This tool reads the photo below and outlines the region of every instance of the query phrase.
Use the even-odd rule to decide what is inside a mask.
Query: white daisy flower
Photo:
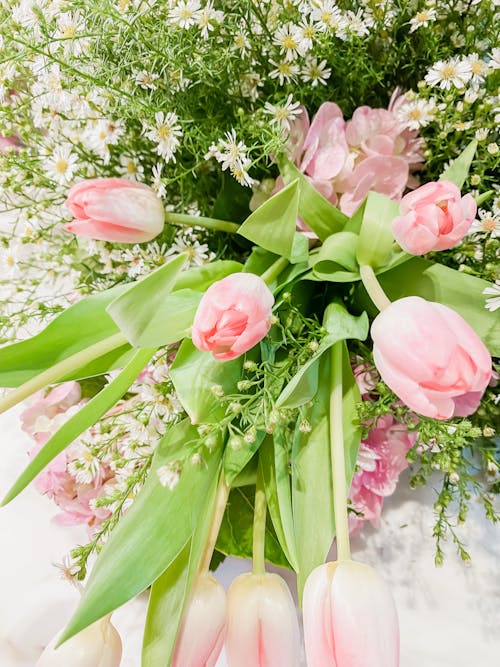
[[[492,297],[487,299],[485,306],[489,311],[493,312],[500,308],[500,280],[496,280],[494,284],[489,287],[485,288],[482,293],[486,295],[492,295]]]
[[[500,217],[496,216],[492,213],[484,209],[479,209],[478,214],[478,219],[474,220],[469,230],[469,233],[486,233],[490,234],[492,238],[500,237]]]
[[[69,462],[67,468],[69,473],[78,483],[85,484],[91,484],[100,472],[101,468],[101,464],[99,460],[85,444],[81,443],[79,444],[73,445],[73,451],[75,458]]]
[[[292,94],[290,94],[283,105],[274,105],[268,102],[265,103],[264,112],[272,116],[270,123],[271,125],[275,124],[288,133],[290,130],[290,122],[296,119],[303,111],[300,107],[300,102],[293,102]]]
[[[433,98],[428,100],[417,98],[404,103],[398,108],[396,114],[399,120],[408,128],[412,130],[416,130],[427,125],[435,119],[436,106]]]
[[[463,59],[467,61],[470,67],[471,71],[471,84],[480,84],[484,82],[489,70],[487,63],[479,57],[478,53],[473,53]]]
[[[302,38],[302,33],[298,25],[289,22],[284,25],[280,26],[274,33],[273,43],[279,46],[281,55],[288,61],[294,60],[298,56],[303,56],[307,50],[307,43]]]
[[[213,4],[213,0],[209,0],[203,9],[200,10],[198,21],[198,25],[201,32],[201,36],[206,40],[209,36],[209,32],[214,30],[214,24],[221,24],[224,19],[224,12],[214,9]]]
[[[146,125],[144,127],[146,137],[157,144],[156,148],[158,155],[162,156],[166,162],[171,161],[175,161],[175,153],[180,143],[179,137],[183,136],[181,126],[177,123],[178,119],[177,115],[171,111],[166,114],[162,112],[156,112],[155,117],[156,124],[154,127]]]
[[[169,20],[172,25],[176,25],[182,28],[186,29],[196,24],[199,20],[201,4],[199,0],[179,0],[169,12]]]
[[[304,82],[310,82],[313,88],[320,84],[325,85],[331,74],[331,68],[327,67],[327,61],[323,60],[319,63],[317,58],[307,58],[301,70],[301,77]]]
[[[120,166],[118,169],[119,173],[124,177],[130,180],[137,181],[142,181],[144,174],[144,167],[134,158],[129,156],[123,155],[120,158]]]
[[[436,10],[433,8],[428,8],[417,13],[410,21],[410,33],[415,31],[421,27],[428,27],[429,23],[436,20]]]
[[[154,73],[144,70],[134,72],[134,80],[135,84],[143,89],[155,90],[157,87],[155,81],[159,78],[159,74]]]
[[[62,185],[67,185],[73,179],[74,175],[79,168],[77,155],[73,153],[71,145],[63,145],[55,148],[51,156],[44,163],[46,175],[51,179]]]
[[[279,83],[282,87],[285,82],[295,81],[300,71],[299,66],[293,63],[288,61],[284,61],[277,63],[270,59],[269,63],[276,68],[269,72],[269,78],[274,79],[279,78]]]
[[[446,61],[439,61],[433,65],[425,76],[425,81],[431,86],[438,86],[442,89],[449,90],[452,85],[458,88],[463,88],[466,83],[471,79],[472,74],[470,64],[467,60],[456,57]]]
[[[310,14],[310,18],[317,26],[318,30],[323,32],[328,31],[332,31],[336,34],[344,32],[347,27],[347,21],[336,4],[333,0],[318,0],[314,5]]]

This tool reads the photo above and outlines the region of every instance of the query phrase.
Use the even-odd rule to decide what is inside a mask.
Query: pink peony
[[[361,563],[348,560],[339,562],[330,562],[317,567],[309,576],[305,584],[303,600],[304,638],[308,667],[399,667],[399,629],[396,608],[389,587],[373,568]]]
[[[395,301],[377,316],[371,327],[374,361],[383,380],[403,402],[418,414],[437,419],[448,419],[454,416],[467,416],[475,411],[491,378],[492,364],[489,352],[481,340],[465,320],[453,310],[441,304],[427,301],[412,295]]]
[[[401,247],[410,254],[419,255],[432,251],[444,250],[452,247],[459,243],[467,233],[476,215],[477,207],[474,199],[470,193],[461,198],[460,190],[451,182],[445,180],[427,183],[411,193],[404,196],[400,205],[401,215],[393,220],[392,226],[394,237]]]
[[[79,235],[100,240],[124,243],[140,243],[154,239],[164,228],[164,210],[161,202],[151,188],[143,184],[121,178],[97,178],[79,182],[69,190],[66,206],[76,219],[65,226],[67,230]]]
[[[200,350],[212,352],[215,359],[223,361],[235,359],[251,348],[267,334],[271,325],[271,311],[274,301],[273,295],[265,283],[259,276],[249,273],[236,273],[228,276],[210,286],[205,293],[196,313],[192,329],[192,339],[195,346]]]
[[[369,521],[374,527],[378,527],[384,498],[393,494],[400,474],[408,465],[406,455],[416,442],[416,434],[407,430],[406,426],[395,422],[391,415],[384,415],[378,419],[376,424],[370,431],[367,438],[361,443],[357,460],[357,466],[358,470],[354,475],[351,486],[350,495],[353,509],[363,515],[349,514],[351,535],[359,532],[364,522]]]

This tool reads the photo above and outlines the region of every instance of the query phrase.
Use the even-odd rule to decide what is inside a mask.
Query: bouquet
[[[496,183],[499,49],[494,42],[498,19],[492,3],[299,0],[264,2],[177,0],[79,1],[21,0],[13,8],[2,2],[1,125],[2,199],[0,359],[1,411],[28,400],[20,420],[34,441],[29,464],[2,501],[11,502],[31,481],[60,507],[59,523],[88,525],[89,543],[73,550],[64,572],[83,586],[80,605],[64,631],[44,652],[39,667],[61,664],[120,664],[120,639],[109,618],[114,609],[150,587],[142,660],[143,667],[215,665],[224,642],[230,666],[299,665],[300,635],[295,606],[284,579],[266,571],[266,561],[294,570],[303,611],[307,664],[394,667],[399,664],[397,615],[388,586],[371,566],[351,560],[349,538],[369,521],[377,527],[385,498],[394,492],[400,473],[411,464],[411,485],[423,485],[436,469],[443,479],[435,504],[436,564],[443,561],[442,541],[450,534],[465,561],[470,557],[454,530],[455,519],[464,522],[472,496],[481,500],[488,518],[496,522],[499,457],[495,426],[497,412],[499,191]],[[237,577],[226,594],[210,573],[227,554],[252,558],[253,572]],[[335,539],[336,561],[326,561]]]

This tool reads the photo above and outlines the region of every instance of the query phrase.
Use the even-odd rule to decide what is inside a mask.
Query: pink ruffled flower
[[[492,362],[487,348],[469,324],[455,311],[439,303],[429,302],[419,297],[413,296],[396,300],[376,317],[371,328],[374,362],[383,380],[407,406],[417,413],[435,419],[448,419],[454,416],[468,416],[476,410],[492,375]]]
[[[151,240],[162,232],[164,225],[164,211],[162,203],[151,188],[143,184],[120,178],[99,178],[83,180],[69,190],[66,206],[75,218],[74,222],[65,225],[66,229],[75,234],[99,240],[124,243],[140,243]]]
[[[410,254],[419,255],[432,251],[438,251],[448,249],[458,244],[467,233],[476,215],[477,205],[471,194],[466,194],[463,198],[458,187],[449,181],[444,180],[436,182],[430,182],[403,197],[400,206],[401,215],[394,219],[392,226],[393,233],[396,240],[403,249]]]
[[[259,276],[249,273],[234,273],[212,284],[205,293],[196,313],[192,329],[192,341],[198,349],[211,352],[215,359],[225,361],[237,358],[250,349],[266,335],[271,325],[271,310],[274,303],[274,296],[265,283]]]
[[[370,431],[366,440],[361,443],[357,460],[357,466],[358,470],[354,475],[351,486],[350,497],[353,509],[361,515],[349,514],[349,521],[351,534],[358,534],[365,521],[369,521],[374,527],[378,528],[384,499],[394,493],[400,474],[409,465],[406,456],[409,450],[414,446],[416,439],[416,433],[408,431],[405,425],[397,423],[391,415],[383,415],[378,419],[376,424]]]

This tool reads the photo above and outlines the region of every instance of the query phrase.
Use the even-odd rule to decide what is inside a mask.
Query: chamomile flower
[[[324,32],[330,31],[336,34],[339,32],[345,32],[347,25],[347,21],[336,4],[333,0],[319,0],[314,3],[310,16],[311,21],[315,23],[319,31]]]
[[[198,21],[198,25],[201,31],[201,35],[204,39],[208,39],[209,35],[209,32],[214,30],[214,24],[221,24],[224,19],[224,14],[222,11],[214,9],[212,0],[209,0],[203,9],[200,10]]]
[[[488,233],[493,238],[500,237],[500,217],[496,216],[492,213],[484,209],[479,209],[478,214],[478,218],[474,220],[469,230],[469,233],[475,233],[479,232],[484,233]]]
[[[416,130],[427,125],[435,119],[436,107],[434,98],[428,100],[416,98],[404,103],[397,109],[396,114],[399,120],[406,125],[409,130]]]
[[[88,38],[83,38],[78,36],[84,34],[86,30],[86,26],[84,18],[80,10],[73,12],[65,12],[61,13],[57,20],[57,30],[55,36],[56,40],[61,40],[60,44],[62,44],[66,55],[80,56],[88,47],[90,42]]]
[[[453,85],[457,88],[463,88],[467,82],[471,79],[472,74],[470,64],[468,60],[455,57],[447,61],[439,61],[433,65],[425,76],[425,81],[431,86],[438,86],[444,90],[449,90]]]
[[[145,137],[158,144],[156,148],[158,155],[162,156],[166,162],[172,161],[175,162],[175,153],[180,143],[180,138],[182,135],[182,131],[181,127],[178,123],[178,118],[176,114],[172,112],[164,113],[159,111],[155,115],[155,126],[144,125]]]
[[[142,181],[144,176],[144,167],[136,160],[138,159],[123,154],[120,158],[120,167],[118,167],[119,173],[125,178],[135,181]]]
[[[177,235],[172,245],[166,253],[166,256],[170,256],[185,253],[187,257],[190,266],[202,266],[210,261],[214,259],[215,255],[210,250],[206,243],[201,243],[197,240],[187,239],[182,233]]]
[[[297,59],[295,57],[304,55],[307,50],[307,40],[303,40],[302,32],[298,26],[289,22],[277,29],[274,34],[273,43],[280,47],[280,52],[286,61],[291,61]]]
[[[494,284],[489,287],[485,288],[482,293],[485,295],[493,295],[486,300],[485,306],[489,311],[493,312],[500,308],[500,280],[496,280]]]
[[[485,61],[481,59],[477,53],[473,53],[463,59],[469,63],[471,71],[471,78],[470,80],[472,85],[476,85],[480,84],[484,82],[489,70],[488,66]]]
[[[178,1],[169,12],[169,20],[172,25],[177,25],[178,27],[186,29],[198,23],[200,14],[200,9],[201,5],[199,0],[178,0]]]
[[[298,65],[288,61],[284,61],[277,63],[270,59],[269,63],[276,68],[269,72],[269,77],[272,79],[278,79],[281,86],[288,82],[292,81],[295,82],[299,74],[300,70]]]
[[[143,89],[156,90],[157,86],[155,82],[159,77],[158,74],[150,72],[146,70],[142,70],[134,72],[134,81],[136,85]]]
[[[240,30],[236,32],[233,38],[232,49],[239,51],[241,56],[244,57],[248,55],[251,49],[251,46],[248,35],[244,29],[240,29]]]
[[[62,145],[54,148],[52,155],[44,163],[46,175],[51,179],[60,185],[66,185],[70,183],[79,167],[77,154],[73,153],[71,145]]]
[[[72,446],[72,454],[74,457],[68,464],[67,468],[70,475],[74,478],[76,482],[83,484],[91,484],[101,472],[101,464],[99,460],[93,453],[91,449],[84,443],[79,443]]]
[[[428,27],[429,23],[436,21],[436,10],[433,8],[428,8],[418,12],[410,21],[410,33],[415,31],[421,27]]]
[[[331,74],[331,68],[327,67],[327,62],[324,58],[320,63],[316,57],[306,59],[306,60],[301,70],[301,78],[306,83],[310,82],[312,87],[315,87],[319,84],[325,85]]]
[[[275,124],[282,130],[286,132],[290,132],[290,122],[296,119],[304,110],[300,107],[300,102],[294,102],[291,93],[283,105],[274,105],[268,102],[265,103],[264,112],[272,116],[270,123],[271,125]]]

